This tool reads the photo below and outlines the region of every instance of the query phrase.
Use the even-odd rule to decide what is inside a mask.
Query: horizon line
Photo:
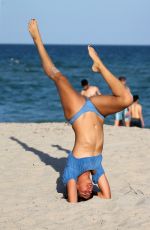
[[[150,44],[108,44],[100,43],[102,44],[96,43],[91,44],[94,46],[94,45],[97,46],[150,46]],[[44,43],[44,45],[59,45],[57,46],[61,45],[59,46],[63,45],[66,46],[64,45],[69,46],[69,45],[72,46],[70,45],[79,46],[86,46],[89,44],[87,43],[67,43],[69,44],[65,43]],[[34,43],[0,43],[0,45],[34,45]]]

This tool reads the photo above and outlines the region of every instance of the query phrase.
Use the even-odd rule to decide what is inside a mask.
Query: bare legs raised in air
[[[112,95],[100,95],[91,97],[88,101],[72,87],[67,79],[55,66],[52,60],[49,56],[43,44],[36,20],[32,19],[29,23],[29,31],[38,51],[45,74],[52,80],[53,80],[58,90],[64,113],[66,119],[69,120],[73,117],[72,126],[75,133],[75,141],[73,149],[68,159],[68,163],[65,169],[64,175],[64,179],[67,189],[68,201],[73,203],[78,201],[78,196],[88,199],[91,197],[93,186],[93,182],[91,179],[91,175],[98,185],[100,191],[97,195],[102,198],[106,198],[107,199],[111,197],[110,187],[108,181],[101,164],[103,144],[103,117],[120,111],[129,106],[132,102],[132,96],[120,82],[105,66],[92,46],[88,46],[89,55],[93,62],[92,70],[101,74],[101,75],[112,91]],[[75,165],[75,170],[71,165]]]

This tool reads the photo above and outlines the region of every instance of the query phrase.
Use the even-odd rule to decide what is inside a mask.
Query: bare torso
[[[73,151],[74,156],[78,158],[93,156],[95,156],[102,152],[103,146],[103,120],[97,116],[94,112],[86,112],[86,113],[82,115],[74,122],[73,127],[75,134],[75,142],[74,146]]]
[[[140,119],[140,116],[141,112],[140,114],[141,110],[141,105],[140,105],[137,103],[133,103],[131,107],[130,108],[131,117],[133,118]]]
[[[88,86],[88,88],[81,91],[81,95],[82,95],[89,98],[89,97],[99,95],[101,94],[98,88],[99,87],[93,86]]]

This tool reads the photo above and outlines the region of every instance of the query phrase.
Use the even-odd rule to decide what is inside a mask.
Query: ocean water
[[[32,45],[0,45],[0,122],[45,122],[56,121],[58,122],[65,121],[58,94],[53,82],[48,79],[43,72],[38,55],[34,46]],[[117,76],[125,76],[127,79],[127,83],[132,93],[140,95],[140,102],[143,107],[143,113],[146,127],[150,129],[150,46],[95,46],[102,59],[108,68]],[[56,65],[67,77],[77,91],[81,91],[80,81],[84,78],[88,79],[90,84],[98,86],[103,94],[110,94],[110,90],[100,75],[91,71],[91,61],[88,55],[86,46],[74,45],[47,45],[46,48],[48,52],[52,57]],[[107,116],[105,123],[109,124],[113,124],[115,115]]]

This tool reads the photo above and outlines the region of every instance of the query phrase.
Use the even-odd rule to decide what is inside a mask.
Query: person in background
[[[144,121],[142,111],[142,107],[139,102],[139,97],[138,95],[134,95],[133,98],[133,104],[129,107],[129,111],[131,116],[131,121],[130,126],[133,127],[135,126],[136,127],[144,128]]]
[[[81,81],[81,85],[83,88],[81,92],[81,96],[82,95],[88,98],[92,96],[101,95],[101,93],[98,87],[89,85],[88,80],[84,79],[82,80]]]
[[[130,115],[129,108],[125,108],[125,109],[121,111],[116,113],[115,116],[115,120],[114,125],[117,126],[122,126],[126,125],[124,126],[129,127],[130,125]],[[119,77],[120,82],[124,85],[129,92],[130,92],[130,89],[127,87],[126,82],[126,78],[124,76],[120,76],[122,77]]]

